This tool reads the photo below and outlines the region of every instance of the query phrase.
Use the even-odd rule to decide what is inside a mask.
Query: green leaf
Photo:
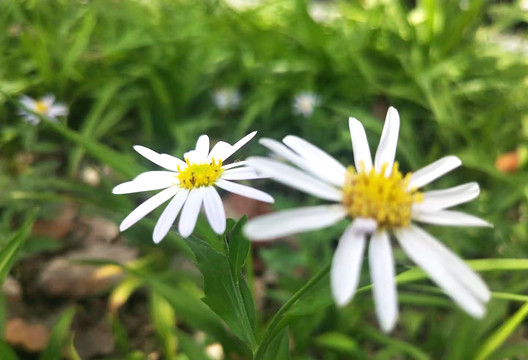
[[[2,360],[19,360],[18,356],[16,354],[12,348],[5,342],[2,340],[0,340],[0,353],[2,357]]]
[[[234,274],[239,274],[247,258],[250,248],[250,242],[246,239],[242,233],[242,229],[247,221],[247,217],[245,216],[238,221],[230,232],[227,236],[229,242],[228,245],[229,253],[228,251],[229,261],[231,265],[231,269]]]
[[[9,272],[18,252],[30,233],[36,214],[36,210],[34,210],[28,217],[24,223],[22,224],[20,228],[0,251],[0,284],[4,282],[5,278]]]
[[[145,170],[142,167],[134,161],[129,156],[116,152],[116,151],[90,139],[74,131],[59,123],[55,123],[51,121],[45,120],[46,125],[60,134],[66,139],[73,142],[78,145],[82,146],[89,154],[119,172],[129,177],[134,177]]]
[[[204,280],[204,289],[205,297],[203,301],[226,322],[235,335],[245,342],[250,349],[254,349],[256,346],[253,327],[251,323],[251,313],[255,309],[248,309],[241,290],[238,276],[233,273],[231,264],[227,256],[212,248],[208,243],[196,238],[192,238],[185,240],[196,256],[196,264],[203,276]]]
[[[180,331],[176,328],[174,331],[180,342],[181,348],[182,348],[182,352],[186,354],[189,359],[196,360],[211,360],[205,353],[205,349],[201,346],[193,339],[186,333],[182,331]]]
[[[289,332],[287,327],[281,332],[271,341],[264,355],[263,359],[268,360],[290,360],[289,341]]]
[[[174,333],[176,322],[175,314],[173,309],[167,301],[155,291],[152,291],[150,298],[150,310],[152,322],[154,326],[158,336],[161,340],[164,350],[164,358],[168,360],[175,360],[178,344],[178,340]]]
[[[62,352],[65,347],[68,343],[69,338],[69,334],[72,321],[75,314],[75,308],[69,308],[61,315],[57,322],[54,326],[51,333],[49,342],[46,348],[41,355],[39,359],[42,360],[58,360],[62,359]]]
[[[231,267],[232,274],[235,276],[235,280],[240,290],[247,314],[252,328],[255,328],[256,314],[256,309],[252,293],[245,279],[242,275],[242,269],[247,259],[250,252],[250,242],[245,237],[242,232],[243,227],[247,221],[247,217],[243,216],[233,227],[231,231],[227,234],[228,244],[228,256]]]
[[[162,281],[147,275],[142,279],[150,286],[166,299],[174,309],[177,316],[193,327],[204,331],[225,345],[232,343],[231,339],[227,335],[223,325],[217,315],[196,298],[185,291],[179,288],[169,285]]]
[[[315,339],[316,344],[320,347],[338,352],[343,354],[354,355],[356,356],[360,354],[363,356],[360,358],[366,358],[366,355],[362,351],[357,342],[348,336],[344,334],[336,332],[328,332],[320,335]]]
[[[483,360],[488,359],[491,354],[497,350],[524,320],[528,315],[528,302],[527,302],[497,330],[486,340],[477,353],[476,360]]]

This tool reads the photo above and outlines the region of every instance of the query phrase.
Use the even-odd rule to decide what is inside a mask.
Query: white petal
[[[176,173],[165,171],[149,171],[141,174],[131,181],[120,184],[113,188],[112,193],[115,194],[124,194],[147,191],[163,189],[180,183],[176,177]]]
[[[377,223],[374,219],[358,217],[354,219],[354,228],[356,232],[362,233],[367,235],[368,234],[369,235],[375,232],[377,228]]]
[[[34,126],[38,125],[40,122],[40,118],[37,116],[33,114],[25,113],[21,113],[21,114],[24,118],[24,120]]]
[[[273,203],[275,199],[268,194],[260,190],[247,186],[221,179],[218,179],[214,184],[227,191],[246,197],[265,202],[269,203]]]
[[[475,293],[473,288],[468,286],[466,279],[463,279],[471,270],[460,272],[459,265],[457,266],[446,261],[445,254],[438,250],[438,246],[431,245],[430,236],[423,236],[423,231],[417,232],[415,227],[409,227],[395,232],[400,245],[410,258],[422,268],[443,290],[450,297],[465,311],[470,315],[476,318],[482,318],[485,313],[485,309],[482,298],[480,293]],[[458,258],[453,254],[453,258]]]
[[[22,95],[19,100],[21,104],[30,109],[34,110],[36,107],[36,101],[33,99],[25,95]]]
[[[133,225],[137,222],[155,209],[177,193],[180,188],[178,187],[169,187],[150,198],[141,204],[135,209],[124,219],[120,225],[120,231],[124,231]]]
[[[346,168],[334,158],[327,153],[316,146],[301,138],[292,135],[288,135],[282,141],[306,160],[313,163],[315,167],[320,169],[320,172],[326,174],[327,178],[329,178],[330,182],[338,186],[343,186],[346,172]]]
[[[179,191],[169,203],[158,220],[154,229],[153,234],[153,241],[157,244],[166,236],[183,206],[188,195],[189,190],[181,188]]]
[[[450,171],[456,168],[462,164],[461,160],[458,157],[450,155],[452,156],[447,156],[436,161],[413,173],[411,176],[409,184],[409,188],[419,188],[428,184]]]
[[[257,133],[256,131],[253,132],[245,136],[233,145],[232,144],[231,148],[224,152],[220,158],[223,162],[224,161],[237,151],[253,138]]]
[[[378,320],[384,332],[389,332],[393,330],[398,316],[398,307],[396,285],[394,278],[394,261],[389,237],[386,231],[374,233],[370,240],[369,251],[369,257],[370,273],[373,285],[373,292]]]
[[[66,116],[68,113],[68,109],[65,105],[59,104],[54,104],[49,110],[48,115],[49,117],[53,117]]]
[[[238,167],[247,165],[247,161],[237,161],[235,162],[227,165],[223,165],[222,168],[224,170],[226,170]]]
[[[349,118],[349,127],[351,136],[353,151],[355,168],[358,173],[363,169],[362,164],[363,164],[365,172],[369,172],[372,167],[372,160],[371,156],[368,142],[365,131],[361,123],[357,119],[353,118]]]
[[[473,182],[446,189],[423,192],[423,201],[413,205],[413,210],[429,212],[445,209],[451,207],[473,200],[479,195],[480,191],[479,186],[476,182]]]
[[[482,219],[472,215],[457,211],[446,210],[442,210],[431,212],[423,212],[419,211],[417,212],[413,210],[412,216],[413,220],[421,222],[445,226],[465,226],[488,227],[493,227],[493,225]]]
[[[332,173],[332,171],[327,172],[322,168],[317,167],[315,163],[308,160],[302,157],[283,144],[275,140],[267,138],[263,138],[258,141],[276,154],[302,169],[307,171],[316,176],[322,180],[340,187],[344,186],[345,177],[345,173],[341,174]]]
[[[462,285],[469,289],[477,299],[484,303],[488,302],[491,296],[488,287],[484,282],[466,263],[450,250],[442,243],[420,228],[416,226],[411,226],[409,230],[412,232],[415,237],[420,239],[424,245],[430,247],[432,251],[436,252],[437,256],[444,266],[449,269]]]
[[[206,216],[212,229],[219,235],[224,233],[226,228],[226,217],[224,207],[221,199],[218,193],[215,188],[211,186],[212,187],[204,187],[204,208]]]
[[[249,220],[244,229],[245,235],[253,241],[259,241],[288,236],[294,234],[324,228],[333,225],[346,217],[347,213],[345,208],[341,205],[321,205],[287,210],[257,217]]]
[[[331,278],[331,286],[332,294],[338,306],[344,306],[352,300],[358,285],[361,272],[361,266],[364,253],[365,241],[365,234],[355,230],[353,222],[347,229],[340,239],[332,261],[330,276]]]
[[[384,163],[388,164],[384,175],[388,176],[391,174],[396,152],[399,134],[400,120],[397,110],[393,107],[389,107],[386,117],[382,133],[375,157],[375,168],[376,172],[380,172]]]
[[[197,155],[198,163],[204,163],[207,161],[209,150],[209,137],[206,135],[201,135],[198,139],[196,145],[196,151]]]
[[[52,106],[55,100],[55,96],[52,94],[46,94],[41,100],[48,108]]]
[[[260,174],[252,168],[248,167],[241,167],[237,168],[224,171],[221,176],[221,179],[228,180],[245,180],[265,178],[266,176]]]
[[[214,158],[215,160],[216,161],[221,160],[226,158],[226,154],[228,154],[231,150],[231,145],[225,142],[221,141],[218,141],[214,146],[208,156],[207,162],[210,163]]]
[[[173,171],[178,171],[178,165],[182,170],[187,166],[185,162],[177,158],[167,154],[160,154],[148,148],[136,144],[133,148],[141,155],[149,160],[154,163],[166,169]]]
[[[335,201],[342,201],[342,195],[341,191],[311,176],[300,170],[275,160],[261,157],[250,157],[247,160],[251,167],[253,167],[264,174],[271,177],[275,180],[291,187],[326,200]]]
[[[192,150],[185,153],[184,152],[184,157],[185,161],[190,163],[191,164],[197,164],[204,163],[204,162],[199,152],[195,150]]]
[[[200,188],[195,188],[190,191],[188,197],[182,210],[178,226],[178,231],[182,237],[189,237],[193,231],[195,227],[196,223],[201,207],[203,201],[204,193],[204,187],[198,187]]]

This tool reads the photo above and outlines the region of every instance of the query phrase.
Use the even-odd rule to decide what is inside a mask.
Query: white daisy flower
[[[302,92],[295,96],[293,107],[293,113],[296,115],[300,115],[306,118],[311,117],[314,111],[316,106],[320,105],[320,99],[319,95],[309,92]]]
[[[485,305],[490,298],[490,293],[485,283],[459,258],[433,237],[411,221],[441,225],[464,226],[490,226],[486,221],[471,215],[447,209],[477,198],[479,191],[478,183],[470,183],[446,189],[421,192],[417,190],[461,165],[460,159],[455,156],[447,156],[413,173],[402,174],[395,159],[400,124],[398,112],[392,106],[388,111],[380,141],[373,163],[364,129],[361,123],[353,117],[349,119],[355,167],[345,167],[327,153],[308,142],[295,136],[285,136],[282,143],[269,139],[261,139],[260,143],[296,167],[269,158],[253,157],[248,159],[248,165],[279,182],[333,203],[329,205],[312,206],[284,211],[263,216],[250,220],[245,228],[245,234],[254,241],[270,239],[330,226],[347,217],[352,221],[339,241],[331,266],[331,287],[333,296],[338,306],[344,306],[351,301],[358,286],[365,247],[369,238],[368,247],[370,271],[377,316],[383,330],[389,332],[394,328],[398,314],[394,264],[390,236],[395,236],[404,252],[417,264],[463,309],[473,317],[480,318],[485,315]]]
[[[222,111],[226,111],[235,110],[239,108],[241,100],[241,96],[239,91],[235,89],[227,88],[219,88],[214,91],[213,96],[213,101],[215,105],[218,109]]]
[[[148,171],[141,174],[131,181],[116,186],[112,192],[116,194],[125,194],[164,189],[141,204],[126,217],[120,225],[120,231],[126,230],[166,201],[171,200],[158,220],[153,233],[153,242],[158,243],[166,236],[181,211],[178,227],[181,236],[186,237],[190,236],[194,229],[200,210],[203,205],[207,219],[214,231],[218,234],[223,234],[226,227],[226,217],[224,207],[220,197],[215,187],[250,198],[270,203],[274,201],[270,195],[254,188],[233,182],[231,180],[245,180],[261,178],[254,169],[247,167],[245,161],[240,161],[227,165],[222,163],[254,137],[257,132],[252,132],[233,145],[220,141],[209,152],[209,139],[207,135],[200,136],[196,144],[196,149],[185,153],[184,161],[167,154],[161,154],[142,146],[137,145],[133,148],[140,154],[152,162],[167,170],[161,171]]]
[[[29,123],[36,126],[40,121],[40,119],[35,113],[42,115],[48,118],[52,121],[57,121],[58,116],[66,116],[68,113],[68,109],[64,104],[55,102],[55,95],[49,94],[38,100],[33,99],[25,95],[21,96],[19,100],[24,107],[24,109],[19,109],[19,114]]]

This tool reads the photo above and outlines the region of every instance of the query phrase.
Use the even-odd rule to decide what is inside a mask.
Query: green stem
[[[263,359],[265,353],[269,345],[276,335],[276,330],[285,313],[301,298],[310,290],[325,276],[330,272],[330,264],[327,264],[320,272],[315,275],[302,287],[279,309],[270,322],[255,353],[254,359],[257,360]]]

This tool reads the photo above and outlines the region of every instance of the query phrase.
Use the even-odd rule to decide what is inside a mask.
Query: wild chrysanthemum
[[[309,92],[302,92],[295,96],[293,104],[293,113],[296,115],[300,115],[306,118],[308,118],[312,116],[315,109],[320,103],[320,99],[319,95]]]
[[[67,107],[61,103],[55,103],[55,95],[49,94],[38,100],[33,99],[25,95],[21,96],[19,100],[24,108],[19,110],[19,114],[29,123],[36,126],[40,121],[40,119],[35,113],[45,116],[52,121],[56,121],[59,116],[65,116],[69,113]]]
[[[245,228],[246,235],[255,241],[281,237],[296,233],[327,227],[345,218],[351,219],[351,223],[341,237],[333,259],[331,270],[331,286],[333,297],[338,305],[343,306],[350,302],[358,286],[362,261],[366,244],[369,238],[369,264],[377,315],[383,331],[391,331],[396,323],[398,312],[394,267],[390,235],[394,235],[404,252],[428,274],[457,304],[473,317],[481,318],[491,294],[484,282],[465,263],[438,241],[411,221],[441,225],[464,226],[490,226],[483,219],[447,208],[473,200],[480,193],[478,184],[470,183],[446,189],[423,192],[419,189],[459,166],[462,162],[455,156],[447,156],[413,173],[402,174],[395,159],[399,130],[399,114],[392,106],[388,111],[380,142],[373,163],[364,129],[361,123],[353,117],[349,119],[355,167],[345,167],[325,152],[308,142],[295,136],[288,136],[283,139],[284,144],[270,139],[261,139],[261,143],[279,156],[290,162],[294,167],[277,160],[260,157],[248,158],[249,165],[277,181],[336,204],[300,208],[266,215],[250,220]]]
[[[113,194],[124,194],[164,189],[140,205],[123,220],[119,230],[124,231],[162,204],[172,198],[160,217],[154,229],[153,237],[154,243],[159,243],[166,235],[180,213],[178,229],[181,236],[187,237],[193,232],[202,204],[209,223],[214,231],[218,234],[222,234],[226,227],[226,217],[223,203],[215,187],[250,198],[266,202],[273,202],[273,197],[259,190],[234,182],[230,180],[245,180],[261,178],[254,169],[247,167],[245,161],[239,161],[225,166],[223,162],[254,137],[256,132],[247,135],[233,145],[220,141],[209,152],[209,139],[207,135],[200,136],[196,144],[196,149],[184,154],[184,161],[167,154],[161,154],[142,146],[137,145],[133,148],[140,154],[152,162],[166,169],[168,171],[149,171],[141,174],[131,181],[120,184],[113,189]]]
[[[242,100],[240,92],[238,90],[231,88],[219,88],[214,91],[213,96],[213,101],[215,105],[219,110],[224,111],[228,111],[237,110],[240,106],[241,100]]]

